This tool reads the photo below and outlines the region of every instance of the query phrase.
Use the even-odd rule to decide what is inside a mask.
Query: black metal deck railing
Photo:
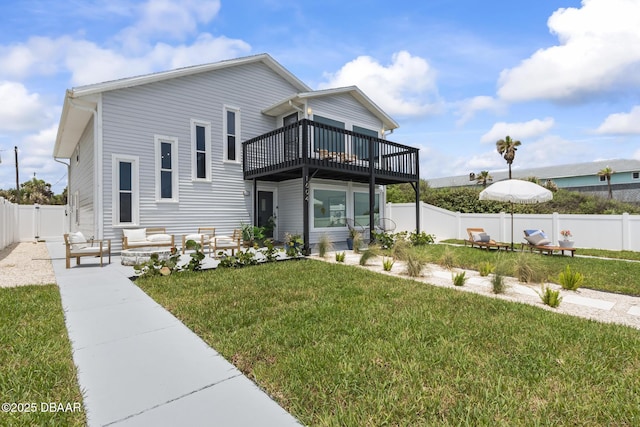
[[[283,180],[292,177],[292,172],[306,165],[319,171],[323,171],[325,176],[340,179],[351,179],[366,182],[373,174],[377,182],[384,183],[418,181],[419,173],[418,149],[375,137],[303,119],[295,123],[243,142],[243,167],[245,179],[258,178],[276,180]]]

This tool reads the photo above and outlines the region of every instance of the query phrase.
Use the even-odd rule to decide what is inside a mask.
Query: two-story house
[[[356,87],[314,91],[267,54],[248,57],[78,87],[66,91],[53,157],[68,163],[68,182],[70,230],[118,242],[124,228],[165,227],[173,235],[192,233],[199,227],[216,227],[218,234],[228,234],[243,224],[265,225],[269,220],[275,225],[273,237],[281,240],[286,232],[303,234],[306,248],[326,233],[333,241],[344,241],[348,232],[345,220],[352,217],[367,228],[383,215],[385,199],[384,184],[407,182],[413,183],[418,198],[419,162],[417,149],[385,140],[385,134],[399,125]]]

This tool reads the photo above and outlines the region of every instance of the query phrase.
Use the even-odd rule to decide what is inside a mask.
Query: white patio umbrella
[[[510,179],[497,182],[489,186],[479,193],[479,200],[491,200],[511,203],[511,249],[513,250],[513,203],[524,204],[535,204],[552,200],[553,196],[551,191],[539,185],[532,182],[515,179]]]

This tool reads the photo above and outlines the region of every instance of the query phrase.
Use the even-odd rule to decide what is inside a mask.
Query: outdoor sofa
[[[79,231],[74,233],[64,233],[64,241],[66,249],[66,268],[70,269],[70,262],[71,258],[76,258],[76,265],[80,265],[80,257],[100,257],[100,266],[103,267],[103,257],[108,255],[109,265],[111,262],[111,239],[104,240],[86,239],[82,232]]]
[[[124,250],[133,248],[148,247],[175,247],[174,236],[166,233],[166,228],[162,227],[148,227],[150,228],[123,229],[122,244],[122,249]]]

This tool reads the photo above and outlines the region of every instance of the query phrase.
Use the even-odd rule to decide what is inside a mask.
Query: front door
[[[274,193],[271,191],[258,191],[258,226],[266,228],[265,237],[273,238],[273,223],[271,223],[270,218],[274,217]]]

